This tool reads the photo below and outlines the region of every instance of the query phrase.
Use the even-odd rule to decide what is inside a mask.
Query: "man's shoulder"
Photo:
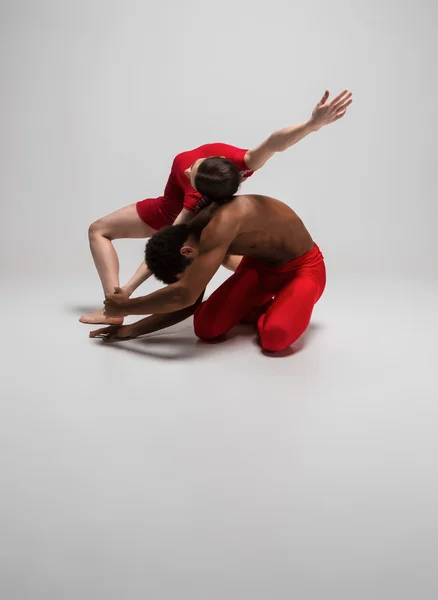
[[[213,204],[213,214],[215,219],[226,219],[231,218],[231,215],[234,216],[241,212],[242,208],[246,202],[246,196],[240,195],[236,195],[228,200],[220,202],[221,203],[215,202]]]
[[[233,222],[241,226],[248,222],[248,219],[252,219],[255,215],[259,214],[261,210],[269,207],[272,202],[278,202],[273,199],[263,195],[253,194],[240,194],[233,197],[232,199],[218,207],[216,214],[216,220],[223,222]]]
[[[228,237],[226,233],[231,231],[235,232],[239,229],[242,222],[244,222],[248,209],[248,196],[235,196],[227,202],[220,204],[214,203],[205,210],[208,210],[208,232],[215,232],[220,233]]]
[[[226,226],[232,223],[236,224],[241,222],[244,218],[250,206],[251,195],[237,195],[228,201],[220,204],[213,202],[198,212],[196,216],[191,221],[190,225],[197,229],[201,228],[203,229],[209,225],[209,231],[221,230],[222,225]]]
[[[250,208],[251,204],[258,197],[252,194],[239,194],[234,196],[227,201],[221,204],[217,207],[217,211],[219,215],[230,215],[228,214],[237,215],[242,215]]]

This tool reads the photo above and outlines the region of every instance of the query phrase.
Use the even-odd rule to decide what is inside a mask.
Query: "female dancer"
[[[176,156],[163,196],[144,200],[125,207],[93,223],[89,229],[90,248],[103,287],[104,295],[112,294],[119,285],[119,261],[111,240],[126,238],[148,238],[164,226],[188,222],[202,206],[202,200],[213,201],[232,197],[237,191],[241,182],[263,166],[275,153],[284,151],[311,133],[343,117],[352,101],[352,94],[345,90],[330,101],[328,90],[315,107],[309,120],[299,125],[287,127],[274,132],[258,146],[249,150],[221,143],[207,144]],[[144,261],[134,275],[122,289],[129,296],[152,274]],[[81,317],[80,322],[92,324],[122,324],[123,318],[105,316],[103,309]],[[228,256],[224,265],[234,271],[242,257]]]

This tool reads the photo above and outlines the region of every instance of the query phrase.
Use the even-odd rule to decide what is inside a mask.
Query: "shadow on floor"
[[[244,337],[251,339],[252,344],[257,346],[265,356],[275,358],[283,358],[291,356],[303,350],[319,332],[323,329],[323,325],[316,323],[311,323],[305,333],[290,347],[280,352],[266,352],[261,349],[255,327],[250,325],[237,325],[232,331],[218,339],[208,342],[193,338],[192,327],[187,327],[177,332],[165,331],[152,334],[136,339],[123,342],[105,342],[97,339],[95,343],[100,343],[110,348],[114,348],[118,350],[161,360],[176,360],[184,361],[199,357],[206,352],[210,347],[213,352],[213,346]]]
[[[295,354],[303,350],[317,333],[319,331],[323,329],[323,325],[318,323],[311,323],[304,333],[291,347],[279,352],[268,352],[261,349],[259,339],[254,326],[241,324],[235,327],[227,334],[211,341],[206,341],[198,340],[197,343],[200,347],[212,346],[241,337],[252,338],[252,343],[257,346],[264,355],[273,358],[284,358]]]
[[[107,342],[100,340],[94,340],[108,348],[115,349],[119,351],[131,353],[161,360],[178,360],[183,361],[193,359],[200,355],[203,352],[197,348],[196,341],[191,335],[177,335],[166,332],[162,333],[150,334],[147,336],[136,339],[123,342]]]
[[[93,313],[99,310],[103,307],[103,303],[99,306],[96,305],[92,306],[80,306],[82,305],[69,306],[65,307],[65,311],[71,313],[80,317],[81,316],[87,314]]]

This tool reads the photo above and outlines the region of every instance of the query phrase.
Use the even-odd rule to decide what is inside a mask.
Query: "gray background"
[[[116,599],[310,599],[387,600],[437,597],[437,411],[436,354],[437,313],[436,160],[436,5],[429,2],[342,2],[222,1],[218,2],[2,1],[1,6],[1,246],[3,363],[0,432],[0,592],[5,600]],[[252,337],[234,338],[219,346],[199,345],[189,323],[146,340],[114,348],[90,342],[77,319],[84,303],[99,305],[102,296],[87,247],[88,223],[137,199],[161,194],[175,153],[215,140],[251,148],[277,128],[305,120],[326,87],[335,93],[346,87],[354,92],[354,104],[344,120],[319,132],[277,157],[245,184],[244,190],[270,194],[291,204],[302,217],[327,258],[330,282],[307,337],[291,356],[277,361],[261,355]],[[143,241],[119,242],[123,279],[130,275],[142,256]]]
[[[437,7],[426,2],[278,2],[165,2],[60,2],[2,2],[2,218],[7,225],[0,241],[5,269],[92,272],[85,231],[92,220],[140,199],[162,193],[174,154],[213,139],[247,147],[257,144],[276,128],[304,121],[326,87],[334,92],[347,87],[355,92],[355,104],[347,118],[279,156],[245,186],[246,191],[266,192],[292,204],[300,213],[337,270],[430,271],[424,257],[437,252],[434,217],[436,106],[434,19]]]

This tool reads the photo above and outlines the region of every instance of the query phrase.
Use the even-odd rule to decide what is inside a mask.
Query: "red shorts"
[[[235,273],[220,286],[206,301],[199,305],[195,312],[194,325],[196,335],[204,340],[212,340],[222,335],[241,322],[250,322],[257,325],[262,347],[269,351],[277,351],[285,349],[296,341],[308,327],[314,306],[324,291],[326,280],[324,260],[319,248],[315,245],[313,249],[302,256],[282,266],[273,266],[267,265],[254,258],[244,257]]]
[[[164,200],[162,196],[157,198],[149,198],[138,202],[136,206],[137,212],[142,221],[148,225],[153,229],[157,231],[167,226],[172,225],[175,219],[178,215],[169,214],[165,209]]]

